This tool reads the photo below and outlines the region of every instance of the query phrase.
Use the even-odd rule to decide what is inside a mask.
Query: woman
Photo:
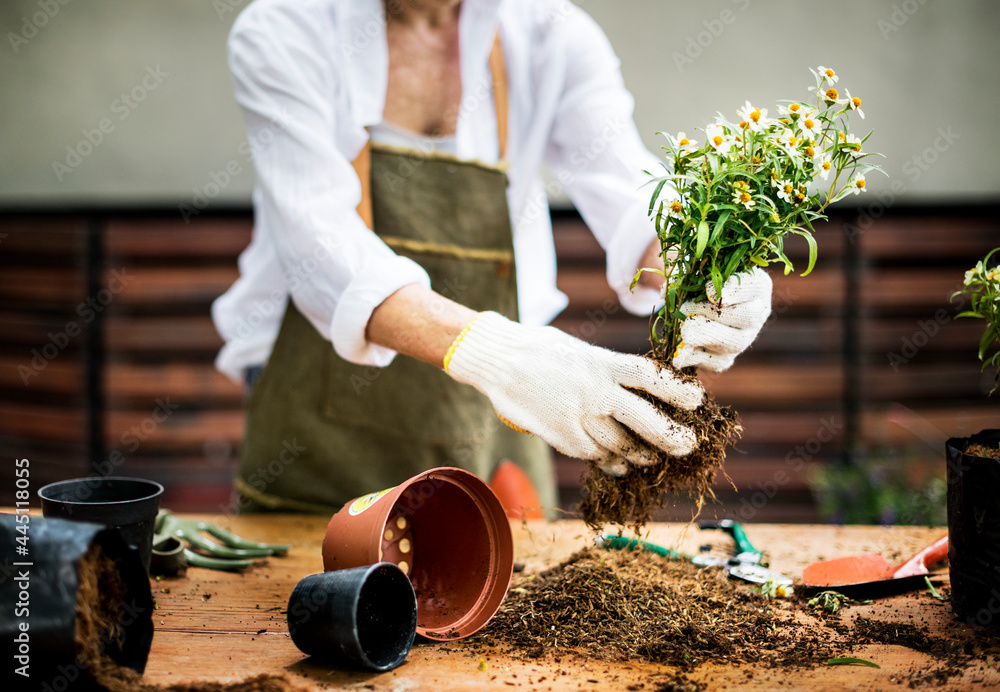
[[[656,234],[646,215],[645,170],[658,164],[640,141],[614,53],[597,25],[571,3],[548,0],[257,0],[238,17],[229,42],[236,97],[244,113],[257,174],[254,239],[240,258],[241,277],[212,309],[225,343],[216,364],[235,379],[266,364],[250,398],[242,466],[236,483],[244,509],[274,508],[329,512],[356,496],[390,486],[433,466],[459,465],[487,478],[503,458],[525,467],[547,508],[556,506],[549,445],[620,475],[632,464],[650,464],[653,448],[686,455],[696,444],[691,431],[660,416],[632,387],[688,409],[704,396],[699,386],[678,381],[643,359],[596,348],[545,325],[567,302],[555,286],[555,256],[540,167],[547,165],[606,251],[608,280],[628,310],[647,316],[660,299],[661,285],[648,273],[633,293],[628,288],[638,266],[658,266]],[[738,297],[686,324],[684,363],[723,369],[753,338],[769,312],[770,284],[764,274],[743,278]]]

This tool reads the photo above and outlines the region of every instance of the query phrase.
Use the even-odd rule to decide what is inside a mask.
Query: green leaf
[[[844,665],[859,664],[875,668],[879,668],[882,667],[878,664],[869,660],[855,657],[838,657],[829,659],[828,658],[827,665]]]
[[[715,243],[723,230],[726,222],[731,215],[731,211],[725,210],[716,221],[710,238],[710,242]]]
[[[709,225],[704,219],[698,224],[697,231],[697,240],[694,258],[700,259],[707,245],[709,237]]]
[[[948,598],[940,594],[935,588],[931,582],[928,576],[925,575],[925,581],[927,586],[930,591],[931,595],[936,599],[942,601],[947,601]]]
[[[984,360],[986,355],[986,351],[993,342],[998,339],[998,328],[993,325],[989,325],[980,342],[979,349],[979,359]]]
[[[667,178],[662,178],[658,183],[652,195],[649,206],[648,215],[652,215],[657,201],[661,192],[667,181]]]
[[[720,300],[722,295],[723,278],[714,262],[713,263],[710,270],[712,282],[715,289],[715,294]]]
[[[799,235],[802,235],[807,241],[809,248],[809,256],[807,269],[800,275],[804,277],[810,274],[814,267],[816,262],[818,253],[816,240],[809,232],[800,232]]]

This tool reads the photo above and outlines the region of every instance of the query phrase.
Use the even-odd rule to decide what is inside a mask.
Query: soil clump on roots
[[[671,457],[657,450],[660,456],[656,463],[645,467],[632,466],[624,477],[615,477],[601,471],[594,462],[589,462],[590,472],[585,482],[584,497],[577,508],[586,525],[597,532],[607,523],[639,530],[651,519],[653,512],[664,506],[671,495],[687,494],[696,504],[696,511],[700,511],[706,501],[716,499],[711,487],[717,474],[723,467],[727,446],[735,443],[742,432],[739,416],[731,407],[721,405],[707,394],[702,404],[694,410],[685,410],[671,406],[639,390],[635,390],[660,409],[664,416],[693,430],[698,443],[694,451],[683,457]],[[658,366],[669,369],[680,378],[691,381],[698,381],[694,372],[678,371],[670,365],[657,360]]]

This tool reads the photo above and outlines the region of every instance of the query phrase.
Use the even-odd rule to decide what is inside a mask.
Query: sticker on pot
[[[356,499],[350,506],[348,510],[351,516],[355,516],[366,510],[382,497],[394,489],[393,487],[381,491],[366,495]]]

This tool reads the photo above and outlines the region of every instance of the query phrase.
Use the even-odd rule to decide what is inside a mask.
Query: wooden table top
[[[296,648],[288,634],[285,611],[291,590],[303,576],[322,571],[321,545],[328,517],[297,515],[201,516],[250,539],[294,544],[287,556],[272,558],[239,574],[189,568],[185,575],[153,581],[155,634],[145,673],[146,682],[162,684],[197,681],[233,682],[260,673],[284,673],[307,689],[366,689],[385,690],[452,689],[470,690],[514,688],[548,690],[660,689],[672,668],[636,661],[618,664],[547,655],[535,660],[519,660],[490,649],[470,650],[468,643],[417,642],[402,667],[379,674],[332,668],[311,660]],[[929,656],[901,646],[845,644],[841,654],[877,661],[882,667],[826,666],[800,670],[704,664],[688,675],[688,679],[706,684],[705,689],[842,689],[879,690],[906,684],[908,674],[935,661]],[[815,560],[878,551],[891,561],[901,561],[941,536],[945,530],[914,527],[852,527],[746,524],[749,539],[769,556],[771,568],[798,579],[804,567]],[[551,566],[592,541],[592,536],[579,521],[512,523],[516,558],[529,572]],[[843,621],[859,616],[928,626],[930,633],[953,634],[958,626],[948,603],[935,600],[925,589],[841,610]],[[723,547],[727,538],[720,532],[703,532],[683,524],[654,524],[649,527],[649,540],[692,553],[707,541]],[[946,688],[1000,689],[997,659],[989,656],[948,681]],[[947,567],[935,572],[934,583],[947,587]]]

